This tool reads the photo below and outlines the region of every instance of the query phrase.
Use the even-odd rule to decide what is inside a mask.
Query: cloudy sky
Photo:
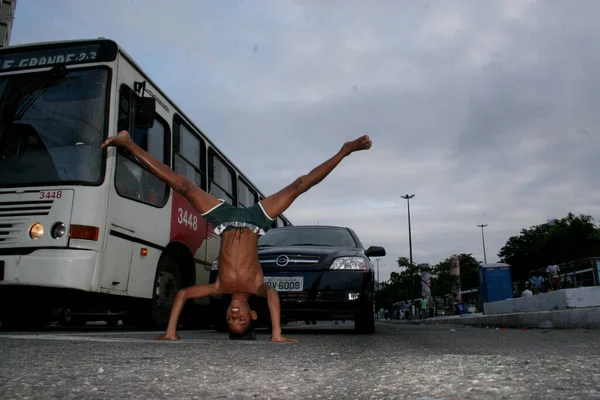
[[[599,134],[600,120],[600,29],[600,1],[530,1],[306,0],[302,1],[182,0],[31,0],[18,3],[11,44],[55,40],[107,37],[118,41],[164,90],[266,194],[271,194],[334,154],[344,142],[367,132],[373,140],[372,150],[350,156],[324,182],[301,197],[285,214],[296,224],[336,224],[353,227],[366,245],[383,245],[389,254],[380,261],[381,281],[388,278],[398,256],[408,256],[407,206],[401,194],[416,194],[411,205],[414,261],[435,263],[454,253],[471,253],[482,261],[481,231],[475,225],[485,223],[488,262],[497,261],[497,253],[509,237],[530,226],[570,212],[589,214],[600,220]]]

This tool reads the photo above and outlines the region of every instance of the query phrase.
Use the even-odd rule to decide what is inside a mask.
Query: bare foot
[[[180,336],[174,335],[164,334],[166,335],[161,335],[154,338],[157,340],[179,340],[180,338]]]
[[[118,147],[125,148],[132,142],[130,137],[128,131],[122,130],[115,136],[108,139],[103,142],[101,146],[103,149],[107,147],[113,146]]]
[[[372,142],[368,135],[364,135],[354,141],[346,142],[343,147],[342,150],[349,154],[356,151],[365,150],[370,149],[372,145]]]

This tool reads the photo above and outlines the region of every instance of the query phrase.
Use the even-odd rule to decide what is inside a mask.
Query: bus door
[[[147,171],[128,152],[117,150],[114,168],[114,183],[111,187],[109,221],[109,237],[107,243],[105,263],[100,282],[102,290],[125,292],[132,296],[151,298],[156,268],[163,248],[169,241],[170,208],[166,206],[169,199],[169,187]],[[128,85],[123,84],[118,89],[118,109],[116,127],[118,131],[127,129],[135,143],[162,162],[169,164],[170,138],[168,124],[156,113],[152,126],[140,126],[141,115],[139,111],[141,106],[141,97]],[[120,76],[119,82],[133,82],[133,78],[128,80]],[[120,68],[119,74],[125,74],[125,68]]]

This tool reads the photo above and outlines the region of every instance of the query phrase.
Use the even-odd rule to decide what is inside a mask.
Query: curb
[[[423,320],[403,321],[383,321],[385,322],[399,324],[447,324],[477,326],[489,326],[513,328],[563,329],[600,329],[600,307],[590,307],[565,310],[513,313],[503,314],[456,317],[436,318],[432,318]]]

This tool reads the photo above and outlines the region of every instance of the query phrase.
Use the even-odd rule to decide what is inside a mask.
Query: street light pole
[[[379,274],[379,262],[380,258],[376,258],[377,268],[377,283],[378,281],[377,291],[379,292],[380,287]]]
[[[486,224],[479,224],[481,225],[476,225],[481,228],[482,236],[482,240],[484,259],[484,263],[487,264],[486,255],[485,240],[484,233],[484,229],[482,228],[489,226]]]
[[[409,258],[411,266],[413,264],[412,249],[411,227],[410,208],[410,199],[411,199],[416,195],[412,194],[412,195],[407,194],[400,197],[407,200],[408,216],[408,221],[409,241]]]

